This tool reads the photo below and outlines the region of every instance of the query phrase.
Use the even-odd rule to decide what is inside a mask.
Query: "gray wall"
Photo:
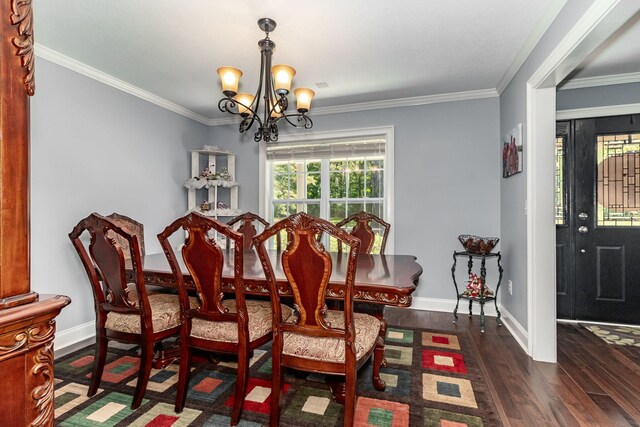
[[[78,221],[94,211],[107,215],[116,211],[134,218],[145,224],[145,240],[148,253],[161,252],[156,236],[168,223],[186,211],[186,190],[182,187],[190,172],[190,158],[188,150],[201,147],[208,142],[208,127],[42,59],[38,57],[36,94],[31,101],[31,269],[32,289],[40,293],[68,294],[74,302],[58,317],[58,330],[62,331],[95,320],[93,300],[86,275],[67,235]]]
[[[631,104],[636,104],[640,103],[640,83],[630,83],[624,84],[610,85],[586,88],[582,88],[562,90],[557,91],[556,106],[558,110],[564,110],[584,108]]]
[[[499,138],[499,123],[498,98],[420,106],[318,116],[314,117],[314,127],[310,132],[352,129],[393,125],[395,130],[395,254],[414,254],[424,270],[416,296],[449,299],[455,299],[451,276],[452,251],[462,249],[457,240],[459,234],[497,235],[500,227],[499,190],[501,171],[501,154],[497,149]],[[258,212],[258,148],[249,135],[240,136],[236,125],[211,127],[210,143],[226,148],[237,154],[236,172],[240,183],[239,204],[241,209]]]
[[[500,229],[504,272],[504,280],[513,280],[513,295],[509,295],[505,286],[500,297],[501,302],[523,327],[528,329],[527,306],[527,227],[525,212],[527,169],[526,165],[527,145],[535,143],[547,143],[547,141],[526,141],[526,84],[533,74],[577,21],[592,4],[594,0],[568,0],[565,6],[500,97],[500,134],[504,135],[519,123],[523,123],[524,147],[524,157],[525,161],[523,173],[501,180],[500,187]],[[496,145],[496,151],[500,149]]]

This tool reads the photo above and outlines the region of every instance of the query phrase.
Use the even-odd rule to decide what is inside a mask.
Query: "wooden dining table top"
[[[411,255],[360,254],[358,258],[355,283],[354,301],[369,302],[379,304],[399,306],[410,306],[412,300],[411,295],[416,289],[423,268],[416,262],[416,257]],[[257,254],[254,250],[243,252],[243,273],[245,293],[255,295],[268,295],[269,291],[263,269]],[[143,269],[146,285],[152,285],[175,288],[176,285],[167,260],[163,253],[145,255],[143,263]],[[347,266],[347,254],[331,253],[333,267],[327,291],[327,299],[344,299],[344,276]],[[276,278],[279,294],[284,296],[292,294],[282,268],[281,259],[282,251],[270,250],[269,255]],[[233,248],[225,252],[225,261],[222,276],[222,285],[225,292],[233,292]],[[187,286],[194,286],[189,273],[179,255],[178,258]]]

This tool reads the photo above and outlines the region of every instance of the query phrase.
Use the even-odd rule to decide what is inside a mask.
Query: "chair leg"
[[[181,413],[185,405],[188,385],[190,380],[191,358],[191,352],[185,340],[181,342],[179,373],[175,406],[175,413]]]
[[[385,365],[384,350],[384,341],[379,335],[376,339],[376,342],[374,350],[373,364],[372,383],[376,390],[383,391],[386,386],[385,382],[380,376],[380,371],[381,367]]]
[[[100,384],[106,360],[107,348],[108,346],[107,339],[103,331],[98,331],[98,335],[95,348],[93,370],[90,384],[87,395],[89,397],[95,395]]]
[[[272,381],[271,400],[270,423],[270,427],[276,427],[279,425],[280,411],[280,406],[281,390],[283,374],[281,364],[281,352],[280,348],[281,344],[277,343],[278,338],[274,338],[272,354]]]
[[[243,345],[241,345],[238,352],[238,363],[234,405],[232,413],[230,425],[234,426],[238,424],[240,418],[244,403],[248,381],[249,357],[247,347]]]
[[[345,378],[345,391],[344,414],[344,427],[352,427],[354,422],[356,402],[356,373],[352,368],[351,370],[347,369],[347,372]]]
[[[151,370],[154,352],[153,351],[153,342],[143,342],[140,360],[140,364],[138,378],[131,409],[137,409],[140,405],[144,396],[149,378]]]

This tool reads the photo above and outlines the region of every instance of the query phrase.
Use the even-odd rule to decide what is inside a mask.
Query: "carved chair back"
[[[110,311],[126,314],[137,314],[143,317],[142,328],[152,331],[149,303],[145,286],[142,265],[142,257],[137,236],[132,234],[108,218],[93,212],[77,224],[69,235],[73,245],[77,252],[88,275],[92,287],[97,315],[102,319],[106,318],[106,313]],[[126,266],[125,262],[126,258],[130,259],[137,296],[131,295],[127,284],[131,282],[126,280],[125,270]],[[88,247],[81,237],[86,231],[90,239]],[[125,256],[124,248],[128,249]]]
[[[144,225],[127,216],[115,213],[105,216],[120,227],[128,231],[129,234],[135,235],[138,239],[142,259],[144,259],[145,254],[144,231]],[[126,259],[130,259],[129,247],[127,241],[119,236],[115,235],[116,240],[121,246]]]
[[[253,238],[258,234],[255,226],[255,222],[261,224],[263,229],[271,224],[256,214],[248,212],[235,217],[228,222],[227,225],[232,226],[240,224],[236,230],[244,236],[243,243],[244,250],[250,250],[253,246]]]
[[[384,254],[387,239],[391,225],[375,215],[363,211],[351,215],[336,224],[337,227],[343,228],[354,221],[355,223],[351,229],[350,234],[361,239],[361,247],[362,253],[370,254],[374,246],[376,234],[372,228],[372,222],[377,223],[382,227],[382,240],[380,248],[380,254]],[[342,252],[342,244],[338,244],[338,252]]]
[[[192,318],[196,317],[211,321],[225,321],[238,322],[240,329],[244,332],[244,336],[248,336],[247,312],[244,295],[243,280],[243,235],[231,229],[228,225],[195,212],[191,212],[185,216],[177,219],[158,235],[159,240],[167,258],[177,283],[182,313],[186,315],[187,327],[190,332]],[[222,288],[222,275],[225,262],[225,253],[212,237],[216,233],[221,234],[227,237],[228,241],[233,242],[236,249],[233,254],[234,283],[237,313],[231,313],[223,307],[222,303],[224,295]],[[189,272],[195,286],[199,300],[199,308],[190,308],[188,294],[180,263],[168,239],[179,229],[183,229],[186,233],[185,242],[181,249],[181,254],[184,265]]]
[[[345,338],[348,343],[353,343],[355,335],[353,319],[353,300],[354,284],[360,240],[325,220],[310,216],[305,213],[298,213],[276,223],[254,238],[254,242],[270,288],[274,321],[274,338],[282,332],[292,332],[314,336]],[[318,235],[326,233],[344,243],[350,249],[346,258],[347,266],[344,281],[345,320],[346,330],[334,328],[324,320],[327,307],[325,299],[327,288],[332,272],[332,259],[330,254],[318,239]],[[282,266],[293,295],[295,315],[295,320],[282,319],[277,285],[271,263],[264,242],[278,234],[284,229],[288,236],[288,243],[281,255]],[[342,256],[338,256],[338,262],[345,262]]]

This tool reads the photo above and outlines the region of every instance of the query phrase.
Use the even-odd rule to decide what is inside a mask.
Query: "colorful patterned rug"
[[[640,327],[632,327],[597,324],[579,324],[609,344],[640,347]]]
[[[464,334],[453,334],[427,330],[388,328],[385,353],[388,364],[381,372],[387,386],[384,392],[375,391],[371,381],[371,362],[362,367],[358,376],[356,426],[475,426],[498,426],[502,425],[474,353],[474,342]],[[86,396],[93,359],[93,347],[84,348],[55,362],[55,426],[149,426],[153,427],[184,426],[228,426],[233,399],[236,364],[231,360],[223,360],[215,364],[204,361],[194,364],[185,409],[180,415],[173,411],[176,388],[178,365],[171,365],[162,370],[153,370],[147,391],[141,407],[134,411],[130,409],[138,365],[135,347],[110,343],[107,361],[99,392],[89,400]],[[280,426],[342,426],[343,407],[333,401],[323,376],[286,370]],[[271,360],[270,345],[255,351],[251,360],[250,379],[240,427],[257,427],[269,424]]]

